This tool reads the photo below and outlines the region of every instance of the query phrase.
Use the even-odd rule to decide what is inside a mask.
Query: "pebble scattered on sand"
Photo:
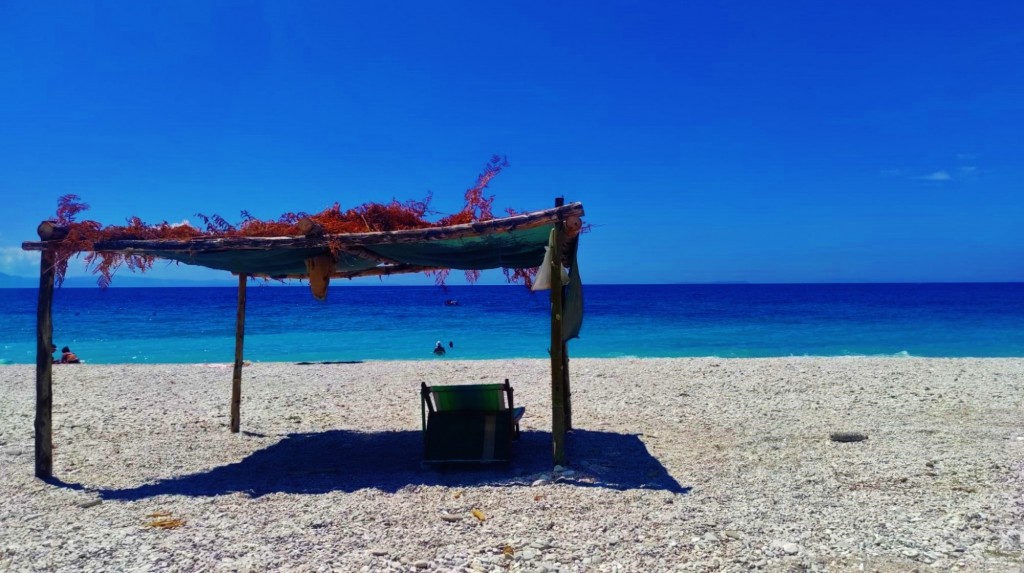
[[[811,358],[729,359],[572,359],[573,425],[565,468],[551,464],[549,363],[543,360],[392,362],[322,365],[254,364],[244,369],[241,434],[227,430],[231,372],[199,365],[85,365],[54,368],[54,483],[33,478],[34,369],[30,366],[0,365],[0,571],[216,571],[407,572],[858,571],[1020,571],[1024,566],[1024,359]],[[496,468],[421,468],[419,384],[472,383],[507,379],[513,383],[517,405],[528,407],[512,464]],[[835,433],[864,435],[870,439],[833,441]]]

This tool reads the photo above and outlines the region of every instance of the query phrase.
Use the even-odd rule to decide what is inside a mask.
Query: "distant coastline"
[[[657,283],[607,283],[587,282],[586,286],[666,286],[673,285],[686,286],[709,285],[736,286],[809,285],[892,285],[997,284],[1024,284],[1024,281],[889,281],[799,282],[762,282],[744,281],[671,282]],[[109,288],[184,288],[194,287],[205,288],[214,287],[237,288],[235,276],[227,276],[223,279],[182,279],[152,278],[141,274],[123,273],[116,276]],[[35,277],[0,273],[0,289],[37,288],[39,278]],[[343,280],[334,281],[331,286],[347,288],[356,287],[429,287],[434,285],[426,284],[400,284],[396,281],[364,281],[358,282]],[[73,276],[66,279],[60,288],[80,289],[98,288],[96,276]],[[266,286],[283,287],[306,287],[305,282],[294,280],[284,282],[271,280],[266,280]],[[516,286],[493,282],[476,285],[459,284],[450,286],[460,287],[469,286]]]

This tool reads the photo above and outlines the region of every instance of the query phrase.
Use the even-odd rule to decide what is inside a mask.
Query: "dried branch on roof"
[[[199,238],[266,237],[282,237],[308,235],[311,228],[320,234],[330,235],[383,232],[436,228],[492,220],[494,196],[484,194],[490,183],[508,164],[506,158],[495,155],[486,165],[474,184],[464,193],[465,205],[460,211],[434,222],[426,220],[432,195],[421,201],[410,200],[403,202],[395,200],[385,204],[367,203],[344,211],[337,203],[317,214],[287,213],[274,220],[260,220],[243,210],[241,223],[233,224],[221,216],[197,214],[204,228],[200,229],[187,225],[174,225],[164,222],[154,225],[147,224],[137,217],[128,218],[126,225],[103,226],[92,220],[76,221],[77,216],[89,208],[73,193],[60,198],[54,223],[66,229],[67,235],[56,246],[56,280],[60,285],[65,277],[69,258],[84,252],[86,268],[99,275],[98,283],[102,286],[109,286],[113,274],[122,266],[143,272],[152,267],[154,260],[152,256],[124,251],[96,250],[97,246],[121,240],[173,240],[186,241]],[[510,281],[530,283],[535,269],[506,269],[506,275]],[[338,241],[333,239],[327,242],[332,256],[337,257],[348,249]],[[434,276],[438,284],[443,284],[448,275],[448,269],[431,269],[423,272]],[[480,271],[466,271],[467,278],[471,283],[478,278]]]

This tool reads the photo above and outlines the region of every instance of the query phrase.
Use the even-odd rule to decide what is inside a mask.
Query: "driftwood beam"
[[[441,268],[406,264],[399,264],[352,272],[339,274],[339,278],[346,278],[350,279],[363,277],[376,276],[388,276],[400,274],[419,273],[441,270]]]
[[[334,279],[341,278],[355,278],[373,276],[384,276],[441,270],[441,268],[406,264],[398,264],[396,265],[384,266],[349,272],[336,272],[331,274],[330,278]],[[293,279],[294,280],[305,280],[309,278],[305,275],[300,274],[278,275],[264,275],[256,273],[251,276],[258,278],[277,280]]]
[[[179,251],[195,253],[234,250],[262,250],[294,248],[319,248],[328,249],[332,240],[339,242],[345,247],[384,244],[416,243],[424,241],[453,239],[502,233],[553,224],[565,217],[584,215],[582,203],[574,203],[551,209],[487,221],[442,227],[382,232],[326,235],[319,237],[294,236],[288,237],[203,237],[187,240],[129,240],[101,241],[94,245],[94,251],[121,251],[132,249],[138,254],[144,254],[149,251]],[[22,243],[23,250],[41,250],[52,247],[52,242],[40,241]]]
[[[342,251],[364,259],[375,261],[387,265],[396,265],[400,264],[398,261],[382,256],[362,246],[347,246],[342,249]]]

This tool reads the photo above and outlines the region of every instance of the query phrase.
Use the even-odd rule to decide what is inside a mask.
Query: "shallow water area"
[[[580,338],[569,343],[572,357],[676,357],[699,356],[738,357],[803,356],[1024,356],[1024,283],[984,284],[698,285],[585,285],[585,319]],[[332,286],[326,302],[315,301],[306,287],[281,287],[255,283],[248,286],[245,343],[245,358],[260,362],[455,359],[542,358],[548,356],[549,304],[547,292],[530,292],[520,285],[447,287]],[[183,363],[231,361],[234,355],[236,289],[219,288],[114,288],[56,289],[54,305],[54,343],[59,347],[67,345],[88,363]],[[0,360],[10,363],[35,363],[35,289],[1,289],[0,298]],[[431,351],[439,339],[448,348],[444,358],[435,358]]]

